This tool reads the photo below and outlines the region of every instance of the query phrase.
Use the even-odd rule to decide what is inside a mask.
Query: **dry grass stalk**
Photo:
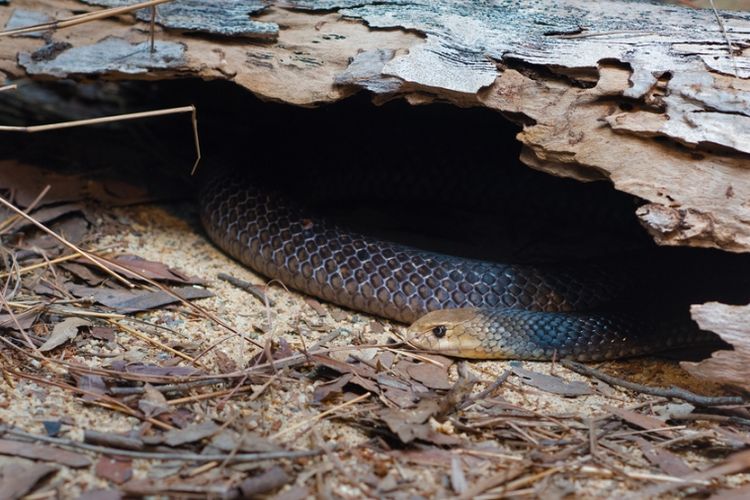
[[[38,32],[39,31],[56,30],[64,28],[71,27],[90,22],[129,13],[138,10],[173,1],[174,0],[150,0],[143,2],[127,6],[104,9],[77,15],[66,18],[24,27],[0,31],[0,37]]]

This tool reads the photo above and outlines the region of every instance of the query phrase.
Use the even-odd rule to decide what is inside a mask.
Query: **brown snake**
[[[700,330],[689,321],[667,322],[637,318],[625,313],[586,312],[619,296],[625,279],[593,264],[532,266],[489,262],[434,253],[358,234],[323,219],[273,192],[262,191],[239,175],[224,175],[208,181],[200,196],[202,222],[212,240],[227,253],[257,272],[317,298],[346,307],[401,322],[410,323],[410,343],[419,347],[460,357],[536,359],[566,358],[582,360],[598,360],[649,353],[673,348],[710,344],[716,337]]]

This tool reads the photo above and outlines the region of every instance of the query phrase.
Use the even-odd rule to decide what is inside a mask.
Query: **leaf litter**
[[[344,497],[430,497],[489,498],[548,495],[586,497],[657,494],[707,495],[747,483],[750,415],[744,405],[692,406],[587,378],[555,364],[489,362],[471,363],[405,350],[398,343],[399,326],[349,313],[272,285],[228,259],[177,218],[155,207],[103,208],[70,186],[76,183],[59,175],[50,179],[64,185],[52,199],[41,198],[29,213],[60,236],[70,237],[91,256],[86,257],[19,218],[4,223],[4,303],[0,318],[3,346],[0,454],[26,461],[29,466],[0,465],[0,493],[11,498],[54,491],[62,486],[94,498],[117,494],[239,497],[275,493],[281,498],[333,495]],[[36,178],[10,191],[28,207],[44,188],[45,171],[24,169]],[[0,186],[14,186],[13,169],[0,170]],[[55,435],[46,434],[40,420],[60,422]],[[602,370],[618,374],[618,363],[602,364]],[[144,193],[132,188],[134,202],[144,199]],[[186,218],[196,217],[193,208],[184,208]],[[716,387],[699,387],[699,392],[717,392]]]

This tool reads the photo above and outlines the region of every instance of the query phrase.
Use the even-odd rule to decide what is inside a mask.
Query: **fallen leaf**
[[[44,464],[38,464],[34,463],[26,465],[11,463],[0,468],[0,497],[4,500],[18,499],[23,497],[32,491],[35,486],[43,479],[49,475],[57,471],[57,468]]]
[[[421,363],[417,364],[413,363],[406,370],[409,375],[429,388],[446,390],[451,388],[453,385],[450,381],[447,367],[442,367],[429,363]]]
[[[25,330],[29,329],[36,321],[39,315],[39,313],[35,311],[25,311],[19,314],[15,314],[15,319],[9,314],[0,314],[0,328],[6,328],[18,331],[18,326]]]
[[[38,443],[33,443],[17,441],[6,439],[0,439],[0,454],[15,456],[32,459],[53,462],[73,468],[78,468],[90,466],[91,462],[87,456],[77,453]]]
[[[96,326],[91,328],[90,335],[94,338],[98,340],[103,340],[109,342],[114,341],[116,337],[114,328],[108,327],[100,327]]]
[[[144,395],[138,402],[139,409],[148,417],[154,417],[171,411],[172,410],[165,396],[161,392],[157,390],[150,384],[146,383],[144,386]]]
[[[313,402],[317,404],[329,398],[333,394],[340,394],[344,386],[352,379],[353,375],[350,373],[343,375],[340,377],[331,381],[321,384],[315,387],[313,395]]]
[[[179,302],[179,299],[164,291],[134,290],[120,290],[71,284],[67,288],[75,297],[88,299],[111,308],[120,313],[130,313],[148,310]],[[187,300],[212,297],[213,293],[205,289],[189,286],[172,288],[172,291]]]
[[[160,366],[151,364],[137,363],[127,363],[121,360],[115,360],[110,364],[110,368],[115,371],[126,373],[137,374],[142,376],[165,377],[185,377],[202,373],[197,368],[181,366]]]
[[[86,326],[91,326],[90,322],[81,318],[74,317],[70,317],[55,325],[51,334],[39,348],[40,351],[45,352],[52,350],[66,342],[75,338],[79,332],[79,328]]]
[[[171,268],[164,263],[147,260],[137,256],[128,254],[115,257],[113,261],[119,265],[129,270],[156,281],[162,281],[194,285],[204,285],[205,281],[198,278],[190,276],[179,270]],[[135,279],[139,279],[138,275],[133,273],[117,270],[128,278]],[[102,264],[108,265],[107,261]]]
[[[93,374],[82,374],[76,377],[77,381],[77,387],[86,392],[83,396],[84,401],[93,401],[97,399],[95,395],[103,395],[107,393],[107,388],[103,378],[99,375]]]
[[[79,496],[77,500],[119,500],[123,498],[123,494],[119,491],[115,490],[99,489],[95,489],[83,493]]]
[[[524,369],[518,366],[511,366],[512,372],[520,378],[523,383],[539,389],[543,391],[569,397],[593,394],[593,389],[586,383],[575,381],[570,382],[556,376],[548,375]]]
[[[170,446],[178,446],[187,443],[198,441],[211,436],[219,430],[219,426],[212,421],[208,421],[200,424],[193,424],[183,429],[170,430],[163,435],[163,442]]]
[[[647,460],[661,469],[665,474],[675,477],[683,477],[696,471],[687,465],[681,458],[668,450],[664,448],[658,448],[639,436],[635,436],[633,440],[637,443]]]
[[[241,435],[237,432],[230,429],[225,429],[211,437],[211,445],[225,452],[232,452],[239,451],[247,453],[258,452],[277,451],[281,449],[278,445],[255,433],[247,432]]]
[[[259,475],[246,479],[240,483],[239,488],[244,498],[249,498],[268,493],[279,488],[295,479],[287,473],[284,469],[277,465],[274,465]]]
[[[660,429],[666,427],[665,421],[653,416],[646,415],[622,408],[617,408],[605,405],[604,410],[613,414],[625,421],[641,429],[650,430]],[[674,432],[669,430],[660,430],[654,432],[668,438],[674,437]]]
[[[132,464],[132,460],[128,459],[114,458],[106,456],[102,456],[97,463],[95,469],[95,474],[99,477],[113,482],[117,484],[121,484],[131,479],[133,475]]]

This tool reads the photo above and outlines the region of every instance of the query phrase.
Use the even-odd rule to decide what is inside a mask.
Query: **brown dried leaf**
[[[690,467],[678,456],[664,448],[658,448],[639,436],[635,436],[634,441],[636,442],[646,458],[653,464],[657,466],[666,474],[675,477],[685,477],[695,471]]]
[[[33,311],[25,311],[19,314],[15,314],[15,319],[9,314],[0,314],[0,328],[7,328],[18,331],[16,322],[25,330],[29,329],[36,321],[40,313]]]
[[[120,255],[112,259],[119,265],[123,267],[153,280],[170,282],[193,285],[204,285],[205,281],[196,277],[192,277],[179,270],[171,268],[160,262],[150,261],[134,255]],[[138,279],[137,275],[125,271],[121,271],[127,278]]]
[[[117,484],[121,484],[131,479],[133,475],[132,464],[132,460],[119,458],[116,459],[108,456],[102,456],[98,461],[95,468],[95,474],[99,477],[113,482]]]
[[[91,463],[90,459],[85,455],[38,443],[33,443],[23,442],[6,439],[0,439],[0,454],[16,456],[32,459],[58,463],[70,467],[75,468],[88,467]]]
[[[221,428],[211,420],[200,424],[193,424],[183,429],[170,430],[164,434],[163,442],[170,446],[178,446],[183,444],[195,442],[211,436]]]
[[[453,385],[450,381],[447,366],[443,367],[438,366],[431,363],[420,363],[418,364],[412,364],[406,370],[409,375],[429,388],[446,390],[451,388]]]
[[[117,290],[99,287],[97,288],[73,284],[66,287],[76,297],[88,299],[111,308],[120,313],[130,313],[148,310],[179,302],[177,298],[163,291],[135,290]],[[206,289],[188,286],[171,288],[176,293],[186,300],[213,297],[212,293]]]
[[[61,267],[80,279],[86,282],[90,286],[97,286],[103,283],[109,277],[102,274],[96,274],[88,267],[75,262],[67,262],[59,264]]]
[[[27,465],[12,463],[0,467],[0,497],[5,500],[18,499],[23,497],[33,490],[38,483],[47,476],[57,471],[57,468],[49,465],[32,463]]]
[[[83,396],[84,401],[93,401],[97,399],[93,394],[105,395],[107,391],[107,388],[103,378],[99,375],[93,374],[82,374],[77,377],[77,387],[86,392]]]
[[[176,366],[160,366],[151,364],[135,363],[127,363],[121,360],[116,360],[111,363],[110,368],[115,371],[140,375],[146,377],[150,376],[159,377],[184,377],[199,374],[200,370],[192,367]]]
[[[238,368],[236,363],[227,354],[220,350],[214,350],[213,355],[220,373],[230,373],[236,371]]]
[[[609,412],[615,415],[634,426],[647,430],[653,430],[663,428],[666,426],[665,421],[656,417],[642,414],[629,410],[621,408],[610,407],[605,405],[604,409]],[[654,432],[656,433],[669,438],[674,437],[674,432],[669,430],[660,430]]]
[[[345,374],[338,378],[328,382],[316,386],[313,395],[313,400],[316,404],[324,401],[334,394],[341,394],[343,388],[352,378],[353,376],[351,373]]]
[[[225,429],[211,437],[211,445],[225,452],[232,452],[239,451],[248,453],[255,452],[279,451],[281,447],[261,436],[255,433],[249,432],[243,433],[242,435],[230,429]]]
[[[294,478],[288,474],[284,469],[277,465],[271,467],[259,475],[244,480],[239,486],[241,492],[244,498],[248,498],[267,493],[277,489],[292,481]]]
[[[523,383],[537,388],[543,391],[568,397],[593,394],[593,389],[586,383],[575,381],[569,382],[559,377],[543,374],[525,369],[518,366],[512,366],[511,369],[515,375],[519,377]]]
[[[90,326],[90,322],[81,318],[74,317],[70,317],[55,325],[51,334],[39,348],[40,351],[45,352],[52,350],[66,342],[75,338],[78,334],[81,327]]]
[[[144,395],[138,402],[138,408],[148,417],[154,417],[165,413],[169,413],[172,409],[169,404],[165,396],[161,392],[157,390],[150,384],[146,383],[144,386]]]
[[[123,494],[119,491],[115,490],[97,489],[85,492],[79,496],[77,500],[119,500],[123,498]]]
[[[95,326],[91,328],[90,336],[96,339],[110,342],[114,341],[116,337],[114,328],[108,327],[101,327]]]

